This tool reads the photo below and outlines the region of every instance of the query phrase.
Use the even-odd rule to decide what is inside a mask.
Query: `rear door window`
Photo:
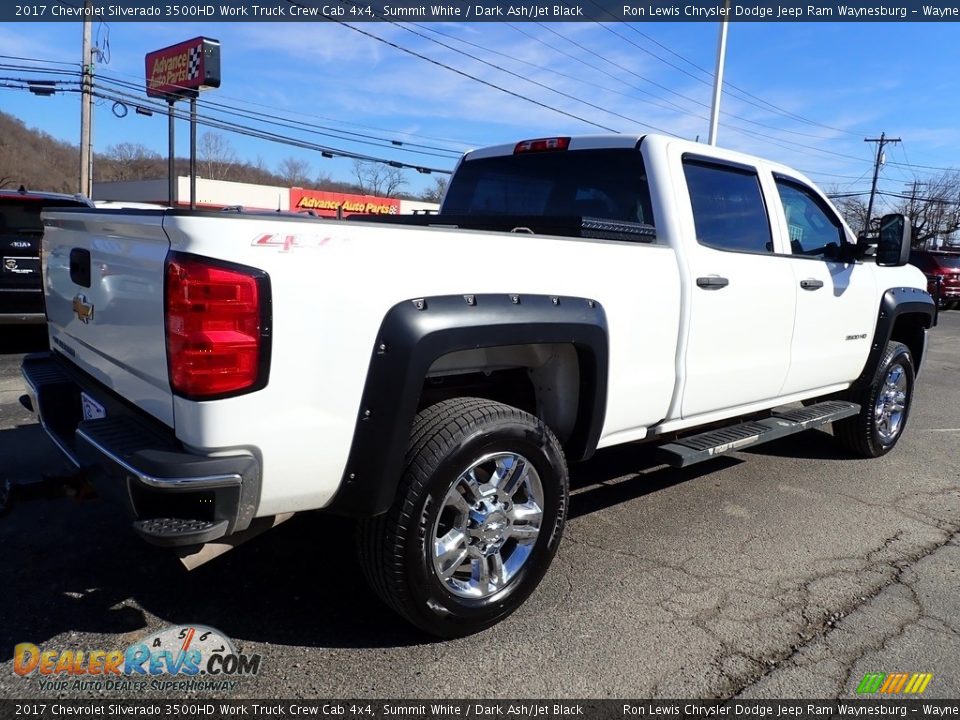
[[[768,253],[773,251],[771,232],[765,205],[756,170],[723,164],[717,164],[691,159],[684,159],[683,167],[692,207],[697,239],[701,245],[722,250],[757,253]]]

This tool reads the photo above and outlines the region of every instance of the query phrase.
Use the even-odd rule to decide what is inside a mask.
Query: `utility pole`
[[[877,143],[877,150],[873,176],[872,185],[864,230],[865,234],[869,229],[876,191],[879,171],[883,156],[883,149],[885,145],[892,143],[901,143],[901,138],[886,138],[884,131],[879,138],[865,138],[864,141]]]
[[[909,193],[909,205],[907,211],[908,220],[913,228],[916,228],[916,224],[920,219],[921,213],[919,204],[923,202],[928,203],[932,201],[929,198],[925,199],[918,198],[919,188],[929,186],[928,182],[915,179],[907,186],[910,189],[905,191]],[[926,211],[922,213],[923,217],[923,225],[925,225],[930,214]]]
[[[93,0],[85,0],[84,5],[83,37],[82,44],[82,77],[80,157],[79,192],[88,197],[92,196],[92,92],[93,58],[91,45],[93,6]]]

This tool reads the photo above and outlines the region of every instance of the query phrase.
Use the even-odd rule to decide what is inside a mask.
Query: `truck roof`
[[[783,164],[754,155],[731,149],[658,133],[625,134],[567,135],[545,136],[523,139],[518,142],[501,144],[470,150],[463,155],[462,162],[485,158],[514,155],[520,145],[542,141],[553,141],[558,140],[569,141],[565,150],[622,149],[636,149],[642,141],[667,144],[679,144],[685,146],[686,152],[715,158],[719,160],[767,168],[770,171],[794,177],[816,188],[816,185],[804,173]]]

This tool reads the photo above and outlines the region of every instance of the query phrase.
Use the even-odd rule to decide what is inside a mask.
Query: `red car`
[[[28,191],[23,188],[17,191],[0,190],[0,288],[0,324],[39,323],[45,322],[40,265],[40,245],[44,229],[39,215],[43,209],[49,207],[93,207],[92,203],[83,196]]]
[[[928,292],[937,300],[938,306],[942,309],[947,309],[955,307],[960,303],[960,252],[942,251],[929,251],[913,250],[910,256],[910,263],[919,268],[926,275],[928,282]]]

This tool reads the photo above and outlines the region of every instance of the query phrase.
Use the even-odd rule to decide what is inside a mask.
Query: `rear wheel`
[[[913,391],[915,374],[912,356],[908,347],[898,342],[889,342],[870,384],[849,394],[846,398],[861,405],[861,412],[856,416],[834,423],[835,436],[844,447],[858,455],[871,458],[881,456],[893,449],[902,434],[908,418]]]
[[[379,595],[402,616],[425,631],[445,638],[475,633],[500,621],[521,605],[539,583],[551,563],[562,534],[568,496],[568,475],[563,455],[555,436],[540,420],[516,408],[481,399],[454,399],[429,407],[416,417],[406,458],[406,468],[393,506],[387,514],[361,522],[359,530],[359,552],[365,575]]]

